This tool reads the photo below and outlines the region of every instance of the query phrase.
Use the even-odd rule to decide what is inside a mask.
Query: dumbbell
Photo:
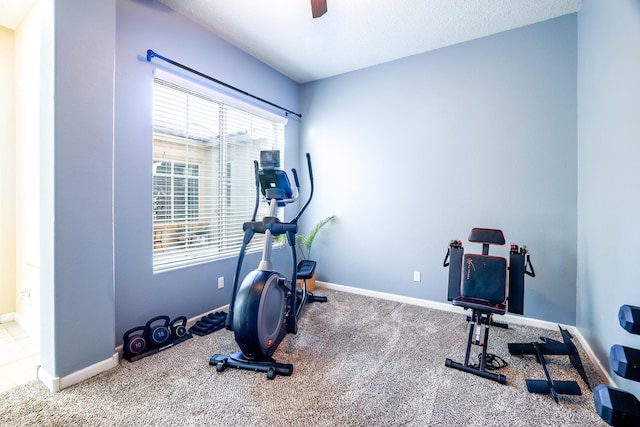
[[[187,332],[186,328],[187,320],[186,316],[179,316],[172,320],[170,324],[170,330],[172,338],[177,339],[181,338],[185,336]]]
[[[640,334],[640,307],[633,306],[627,305],[622,305],[619,310],[618,316],[619,320],[620,326],[629,332],[633,334]]]
[[[153,347],[160,347],[164,345],[169,341],[170,337],[170,317],[162,315],[161,316],[157,316],[149,320],[146,324],[148,344]]]
[[[636,426],[640,425],[640,403],[634,395],[625,391],[600,384],[594,388],[594,402],[597,413],[604,421],[613,426]]]
[[[640,381],[640,350],[616,344],[611,347],[609,357],[611,368],[615,373],[624,378],[635,381]]]
[[[124,354],[129,357],[134,356],[141,353],[146,349],[147,343],[145,337],[147,331],[146,327],[139,326],[131,329],[124,333],[123,340],[124,341],[123,350]]]
[[[220,326],[225,321],[226,315],[225,313],[219,313],[219,312],[214,314],[212,313],[208,314],[207,316],[203,316],[200,320],[202,322],[211,326],[216,327]]]

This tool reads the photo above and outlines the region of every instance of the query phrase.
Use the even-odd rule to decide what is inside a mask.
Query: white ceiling
[[[576,12],[580,8],[581,0],[327,0],[329,12],[317,19],[312,19],[310,0],[159,0],[159,1],[296,81],[302,83],[328,77],[451,45]]]
[[[0,0],[0,26],[15,30],[16,30],[19,25],[36,2],[36,0]]]
[[[300,83],[316,80],[355,70],[553,18],[578,11],[582,0],[328,0],[328,12],[320,18],[312,20],[310,0],[158,0],[236,46]],[[15,30],[36,0],[0,0],[0,25]]]

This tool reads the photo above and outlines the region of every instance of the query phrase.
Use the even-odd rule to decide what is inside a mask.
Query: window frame
[[[227,158],[225,153],[233,152],[239,141],[250,144],[250,148],[241,148],[240,157],[247,155],[246,150],[253,151],[261,149],[278,149],[284,152],[286,118],[229,96],[207,85],[203,85],[157,69],[152,82],[152,137],[153,155],[152,186],[153,272],[157,273],[237,256],[240,248],[243,234],[238,215],[244,216],[243,221],[249,220],[255,203],[255,187],[245,188],[247,178],[254,184],[253,161],[259,157],[252,154],[249,174],[242,172],[242,178],[234,180],[232,169],[238,169],[237,174],[246,169],[244,162],[239,169],[232,158]],[[192,97],[200,97],[207,103],[217,104],[217,119],[220,123],[218,134],[218,153],[206,161],[212,164],[208,167],[201,164],[195,156],[184,159],[160,155],[155,151],[164,144],[184,145],[186,153],[197,142],[205,141],[204,137],[190,138],[188,130],[189,120],[187,111],[185,115],[186,131],[183,135],[178,127],[172,128],[164,122],[157,126],[155,92],[159,80],[169,90],[180,90]],[[255,129],[249,129],[247,135],[225,133],[224,120],[234,120],[233,119],[249,117],[252,128],[255,119],[256,126],[262,125],[273,128],[272,136],[254,138]],[[157,205],[156,185],[161,177],[169,179],[172,189],[170,215],[156,217]],[[184,219],[176,218],[175,195],[173,190],[176,178],[184,180]],[[197,183],[197,215],[190,217],[188,208],[190,195],[188,191],[190,179]],[[197,166],[198,176],[175,175],[175,164],[183,164],[186,173],[187,168]],[[263,236],[255,236],[247,251],[258,251],[263,246]],[[156,172],[163,163],[171,163],[170,175]],[[240,207],[247,205],[247,212],[239,213],[236,207],[228,208],[230,203],[238,204],[237,199],[242,199]],[[268,212],[268,205],[261,203],[259,215]],[[250,210],[245,200],[250,196],[251,202]],[[202,211],[203,217],[212,220],[209,224],[200,217]],[[229,229],[229,224],[237,224],[237,229]],[[177,147],[175,157],[183,154]],[[207,218],[207,212],[214,212],[211,218]],[[203,199],[208,203],[203,211]],[[204,176],[211,170],[212,176]],[[212,163],[218,161],[217,169]]]
[[[175,222],[185,218],[198,218],[199,212],[199,203],[193,203],[192,199],[193,195],[189,190],[194,182],[196,189],[195,193],[196,201],[199,201],[199,193],[200,187],[199,174],[192,175],[188,173],[180,174],[175,172],[177,165],[180,165],[185,171],[196,170],[199,172],[200,164],[195,162],[187,163],[169,159],[153,159],[154,168],[153,179],[153,195],[154,199],[153,204],[154,223]],[[160,203],[155,199],[162,196],[168,197],[170,201],[168,208],[169,214],[158,215],[157,205],[166,206]],[[157,188],[161,185],[155,183],[163,179],[168,182],[170,187],[169,194],[157,194]],[[156,172],[165,163],[169,163],[170,172],[166,173]],[[176,194],[174,188],[179,185],[184,189],[183,194]],[[184,199],[182,203],[176,202],[176,200],[181,195]],[[176,180],[184,180],[183,185],[176,184]],[[184,210],[180,214],[180,207]],[[160,217],[156,221],[155,217]]]

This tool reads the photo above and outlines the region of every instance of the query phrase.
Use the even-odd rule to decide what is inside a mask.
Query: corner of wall
[[[57,392],[88,379],[101,373],[109,370],[119,365],[119,353],[114,353],[112,357],[65,376],[63,377],[55,377],[48,372],[41,366],[37,366],[37,378],[53,393]]]

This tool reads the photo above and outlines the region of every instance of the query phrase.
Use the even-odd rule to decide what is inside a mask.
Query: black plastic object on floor
[[[152,323],[160,317],[165,318],[167,316],[159,316],[151,319],[146,325],[130,329],[124,334],[123,357],[130,362],[133,362],[160,352],[192,338],[192,334],[188,333],[184,328],[174,327],[184,323],[186,324],[186,317],[182,316],[175,318],[172,322],[167,322],[166,331],[158,329],[159,327],[152,328]],[[152,335],[163,335],[167,334],[168,338],[158,345],[154,345]]]
[[[279,363],[270,357],[259,360],[254,360],[248,359],[241,351],[230,355],[215,354],[210,358],[209,365],[216,366],[216,371],[221,372],[228,367],[266,373],[267,379],[272,380],[278,375],[285,376],[291,376],[293,372],[293,364],[287,363]]]
[[[640,425],[640,403],[634,395],[628,392],[601,384],[594,388],[594,402],[596,411],[601,418],[610,425],[615,426],[636,426]]]
[[[221,329],[225,327],[227,313],[220,311],[221,312],[211,313],[206,316],[204,316],[193,325],[188,331],[197,335],[202,336],[206,335]]]
[[[541,343],[508,343],[508,349],[510,354],[515,355],[523,355],[530,354],[537,355],[536,344],[539,351],[544,355],[568,355],[571,363],[589,389],[591,389],[586,372],[581,360],[577,349],[571,340],[572,336],[567,330],[558,325],[560,331],[563,339],[563,343],[547,337],[540,337]],[[570,390],[573,390],[573,386],[570,386]],[[573,394],[571,393],[559,393],[562,394]]]
[[[543,369],[546,379],[542,380],[526,379],[527,388],[530,393],[543,394],[551,394],[557,404],[559,402],[559,394],[570,395],[581,395],[581,391],[576,381],[567,381],[553,380],[550,375],[548,370],[546,361],[538,343],[534,342],[533,344],[537,358]]]

